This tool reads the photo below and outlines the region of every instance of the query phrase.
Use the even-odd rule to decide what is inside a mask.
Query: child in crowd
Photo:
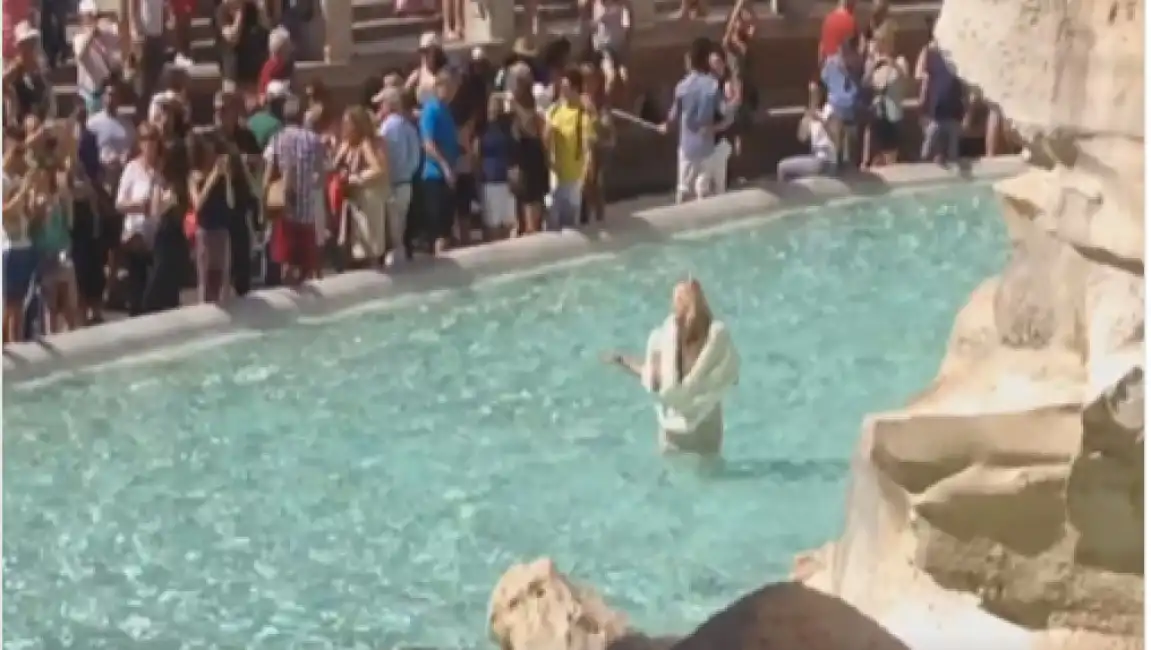
[[[506,238],[511,232],[515,223],[515,202],[508,181],[512,149],[512,116],[506,109],[506,99],[501,93],[489,97],[487,120],[478,140],[478,150],[480,159],[482,222],[485,242]]]
[[[578,70],[568,70],[560,80],[559,101],[548,109],[545,137],[554,181],[551,194],[551,203],[547,226],[551,230],[573,227],[577,224],[581,211],[582,187],[591,167],[592,148],[596,141],[596,125],[591,114],[585,108],[582,97],[582,79]]]

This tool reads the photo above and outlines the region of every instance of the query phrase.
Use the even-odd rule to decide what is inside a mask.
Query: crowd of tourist
[[[221,82],[210,125],[191,122],[188,37],[189,2],[133,0],[125,39],[117,23],[99,15],[93,0],[78,1],[80,28],[67,52],[47,30],[48,16],[14,26],[15,51],[4,69],[4,342],[101,323],[109,309],[135,316],[170,309],[188,301],[221,302],[258,286],[295,285],[333,269],[372,268],[390,271],[419,255],[438,255],[452,248],[570,227],[605,219],[604,177],[621,117],[634,100],[627,68],[631,14],[626,0],[590,1],[583,44],[560,38],[539,49],[523,37],[507,61],[491,62],[481,49],[453,62],[435,32],[422,35],[413,71],[391,70],[367,81],[360,104],[338,109],[320,82],[298,87],[293,62],[309,3],[290,0],[220,0],[215,15]],[[798,134],[811,154],[785,159],[777,169],[782,180],[898,161],[905,100],[918,94],[926,127],[922,158],[946,162],[956,159],[965,123],[977,102],[930,43],[913,67],[894,53],[894,27],[880,1],[865,29],[857,29],[853,1],[845,0],[825,21],[819,52],[820,80],[810,86],[810,104]],[[678,138],[677,201],[725,191],[729,161],[754,123],[759,97],[747,74],[756,21],[749,2],[738,4],[719,42],[698,38],[686,48],[686,70],[665,116],[646,115],[652,129]],[[80,100],[66,116],[58,114],[48,69],[74,59]]]

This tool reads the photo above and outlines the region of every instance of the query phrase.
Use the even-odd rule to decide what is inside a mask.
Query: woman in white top
[[[808,177],[834,174],[837,167],[837,153],[835,145],[835,133],[839,127],[830,105],[822,103],[822,97],[818,84],[809,84],[809,106],[801,120],[798,131],[798,139],[809,142],[812,153],[788,157],[780,161],[777,170],[778,179],[782,182]]]
[[[127,269],[131,298],[130,312],[134,315],[141,312],[143,290],[149,270],[151,250],[161,214],[156,208],[157,197],[163,189],[161,173],[163,146],[159,129],[149,121],[140,125],[138,134],[139,154],[126,165],[121,175],[116,196],[116,210],[124,216],[122,235],[121,257]]]

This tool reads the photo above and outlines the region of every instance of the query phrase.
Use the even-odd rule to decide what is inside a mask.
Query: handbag
[[[196,213],[194,209],[189,209],[184,216],[183,225],[184,233],[190,245],[194,245],[197,231],[198,229],[198,222]]]

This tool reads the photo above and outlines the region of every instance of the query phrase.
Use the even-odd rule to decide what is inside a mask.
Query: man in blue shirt
[[[451,239],[456,205],[455,196],[455,171],[461,152],[456,124],[448,105],[456,92],[457,82],[454,74],[448,67],[438,73],[435,80],[434,95],[422,105],[419,121],[419,129],[426,157],[423,168],[421,190],[424,203],[424,230],[434,240],[434,253],[438,255],[446,250]]]
[[[666,122],[661,128],[665,132],[667,123],[679,122],[678,167],[676,200],[681,203],[690,193],[699,198],[707,194],[709,182],[706,172],[708,161],[715,149],[717,132],[721,127],[724,104],[720,83],[709,71],[709,57],[713,48],[712,44],[707,38],[699,38],[693,42],[687,56],[688,73],[676,86],[673,103]]]
[[[136,131],[128,120],[119,114],[121,88],[115,82],[107,82],[102,89],[102,110],[88,116],[85,127],[95,136],[97,150],[102,162],[118,169],[128,162],[135,143]]]
[[[422,154],[420,135],[402,108],[402,91],[396,87],[386,87],[374,97],[373,102],[379,106],[380,127],[379,134],[384,142],[392,187],[386,210],[386,220],[388,236],[388,251],[385,256],[385,266],[394,266],[397,252],[404,248],[404,235],[407,225],[408,214],[412,199],[412,183],[419,171]]]

